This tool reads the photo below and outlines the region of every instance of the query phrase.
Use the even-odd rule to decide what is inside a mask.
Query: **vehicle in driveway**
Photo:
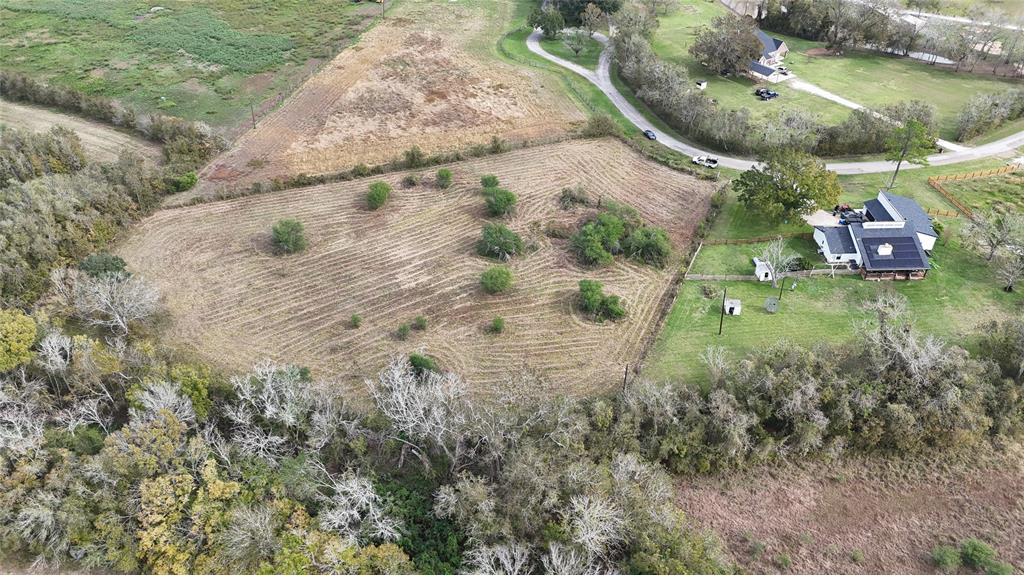
[[[716,157],[704,155],[692,157],[692,163],[705,167],[714,169],[718,167],[719,160]]]
[[[773,99],[780,95],[776,92],[767,88],[757,88],[754,93],[762,100],[767,101]]]
[[[657,139],[657,135],[652,130],[648,129],[643,131],[644,136],[648,139],[651,140],[655,140]]]

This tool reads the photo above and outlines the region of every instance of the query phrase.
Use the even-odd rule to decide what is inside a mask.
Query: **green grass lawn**
[[[944,188],[973,209],[994,209],[1000,211],[1015,211],[1019,213],[1024,212],[1024,170],[1019,172],[969,180],[941,182]]]
[[[578,55],[574,54],[572,50],[566,46],[563,38],[556,39],[542,39],[540,43],[543,48],[551,54],[580,65],[591,70],[596,70],[601,52],[605,46],[599,42],[591,38],[586,39],[584,48]]]
[[[322,61],[349,44],[372,22],[373,7],[331,0],[309,0],[301,2],[279,2],[275,0],[169,0],[157,3],[134,0],[85,2],[68,0],[0,0],[0,43],[3,47],[3,67],[23,72],[86,92],[117,99],[146,112],[159,111],[220,126],[231,125],[249,115],[249,101],[259,102],[278,93],[288,93]]]
[[[825,341],[844,341],[855,337],[855,328],[863,316],[859,306],[875,297],[880,290],[894,290],[906,296],[917,328],[967,346],[971,343],[959,337],[989,319],[1003,319],[1024,313],[1024,292],[1004,293],[986,263],[960,242],[959,234],[964,218],[938,218],[945,226],[930,263],[934,266],[925,280],[910,282],[866,282],[857,275],[798,279],[796,291],[785,290],[778,315],[769,314],[763,309],[765,298],[779,293],[768,284],[756,282],[684,282],[645,366],[645,374],[651,378],[704,382],[707,376],[697,356],[709,345],[723,345],[735,360],[750,350],[783,337],[806,346]],[[802,222],[774,225],[748,213],[730,192],[725,208],[708,235],[714,239],[740,239],[790,232],[811,232],[811,228]],[[927,176],[975,171],[1002,166],[998,159],[902,172],[896,192],[913,198],[926,208],[952,210],[952,206],[926,183]],[[750,259],[760,246],[756,245],[705,245],[693,263],[692,272],[711,274],[752,274]],[[840,201],[858,205],[877,195],[878,188],[888,181],[889,174],[839,177],[845,191]],[[730,298],[741,298],[745,309],[740,317],[725,317],[724,336],[717,336],[722,288],[728,289]],[[818,262],[814,244],[809,240],[790,239],[791,249]],[[717,291],[714,298],[705,297],[704,284]],[[987,195],[1008,193],[995,191],[977,181]]]
[[[855,102],[872,107],[878,107],[903,100],[920,99],[930,103],[937,108],[941,137],[950,139],[954,136],[956,116],[964,104],[975,94],[996,92],[1015,87],[1024,86],[1024,82],[979,75],[955,73],[909,59],[886,56],[871,52],[853,51],[841,57],[807,55],[809,50],[824,47],[822,43],[775,34],[786,41],[791,51],[784,61],[799,77]],[[837,124],[850,114],[847,108],[810,94],[790,89],[783,83],[772,87],[780,93],[779,99],[762,103],[752,95],[755,83],[747,78],[722,78],[709,74],[688,52],[699,28],[728,11],[721,3],[701,0],[680,0],[680,9],[660,19],[661,24],[652,41],[655,51],[662,57],[685,67],[692,79],[708,80],[707,94],[726,108],[748,108],[754,117],[762,117],[784,107],[792,107],[814,112],[824,124]]]

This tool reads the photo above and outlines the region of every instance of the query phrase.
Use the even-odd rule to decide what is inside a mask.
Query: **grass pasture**
[[[605,46],[599,42],[591,38],[587,38],[585,42],[584,48],[577,56],[571,49],[567,47],[563,38],[557,39],[542,39],[540,43],[541,47],[551,54],[580,65],[591,70],[596,70],[598,65],[600,54]]]
[[[704,214],[715,186],[651,162],[617,141],[605,138],[539,146],[451,165],[454,186],[443,191],[433,186],[433,169],[423,173],[423,184],[402,188],[403,172],[383,177],[396,188],[388,204],[373,213],[366,209],[367,180],[270,193],[163,211],[142,222],[118,251],[135,272],[156,283],[166,298],[171,318],[171,339],[224,367],[243,368],[265,357],[297,363],[357,388],[395,353],[418,352],[435,356],[442,367],[463,374],[480,394],[503,382],[509,371],[527,365],[543,375],[562,393],[604,391],[621,379],[623,365],[634,362],[650,337],[664,298],[693,231]],[[568,240],[550,238],[543,232],[551,222],[574,228],[588,212],[560,209],[558,199],[562,188],[582,183],[593,198],[614,199],[637,208],[646,222],[666,228],[678,255],[668,268],[658,269],[622,260],[605,269],[582,269],[569,251]],[[485,173],[497,174],[502,186],[520,196],[516,212],[506,223],[536,249],[511,261],[515,284],[507,294],[487,296],[479,285],[480,274],[496,262],[475,255],[474,246],[486,219],[479,181]],[[606,292],[623,297],[629,314],[623,321],[595,324],[579,316],[573,303],[579,279],[601,280]],[[301,254],[281,257],[269,253],[270,226],[285,216],[303,221],[311,247]],[[394,336],[398,326],[420,315],[428,318],[429,328],[401,342]],[[504,317],[506,328],[500,336],[485,332],[495,316]],[[354,330],[348,322],[353,313],[362,316],[362,326]]]
[[[348,45],[372,22],[378,6],[325,0],[280,2],[273,0],[169,0],[157,4],[135,0],[0,0],[0,44],[4,53],[3,67],[24,72],[89,93],[111,97],[146,112],[159,111],[225,128],[234,126],[249,117],[249,104],[270,106],[289,93],[320,64]]]
[[[942,182],[943,187],[952,194],[973,209],[993,209],[999,211],[1015,211],[1019,213],[1024,212],[1024,169],[1018,171],[991,177],[954,181],[948,181]]]

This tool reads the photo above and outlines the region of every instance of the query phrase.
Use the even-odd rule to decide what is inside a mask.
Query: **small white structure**
[[[852,262],[861,265],[862,257],[858,250],[851,226],[842,225],[838,226],[816,226],[813,233],[813,237],[827,263],[834,264],[847,264]]]
[[[704,80],[700,80],[696,82],[697,88],[702,91],[703,91],[707,88],[708,82]]]
[[[738,299],[724,299],[724,310],[727,315],[736,316],[741,315],[741,301]]]
[[[755,274],[759,282],[774,281],[774,275],[769,265],[762,260],[754,256],[753,261],[755,268]]]

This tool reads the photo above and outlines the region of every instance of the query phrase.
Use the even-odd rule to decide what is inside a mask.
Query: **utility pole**
[[[718,335],[721,336],[724,323],[725,305],[727,291],[724,287],[723,292],[723,297],[722,304],[720,312],[721,312],[720,319],[720,325]]]
[[[785,284],[786,279],[788,279],[788,277],[783,277],[783,278],[780,283],[780,290],[779,301],[781,301]]]

